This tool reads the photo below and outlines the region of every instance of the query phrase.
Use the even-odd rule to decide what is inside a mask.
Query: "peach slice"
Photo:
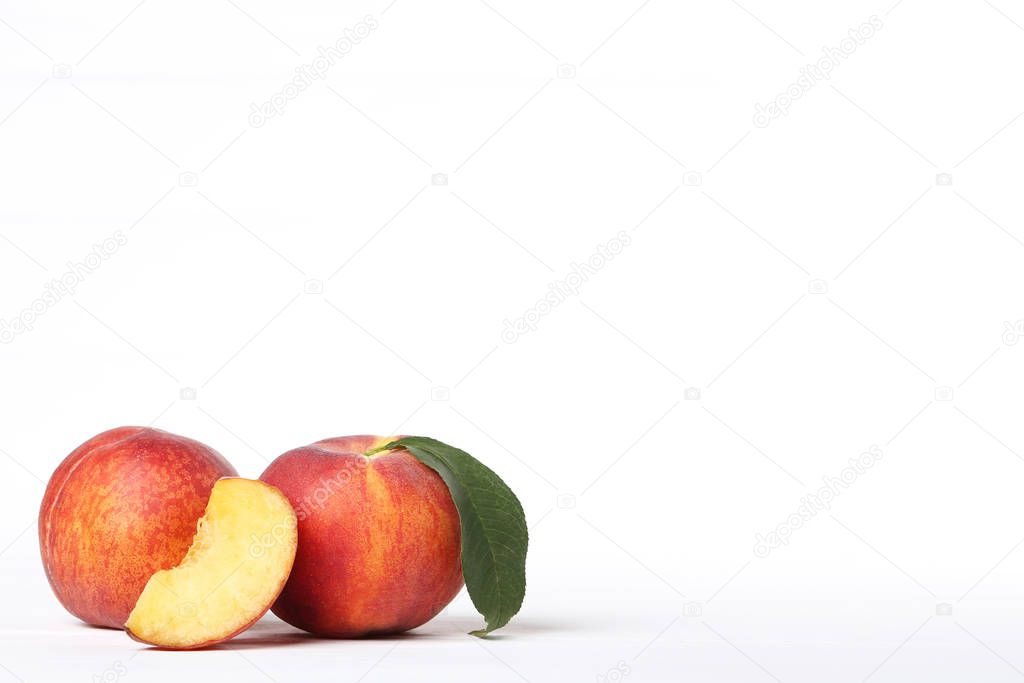
[[[297,550],[297,519],[289,500],[275,487],[260,481],[237,478],[222,478],[216,482],[188,553],[178,566],[152,574],[125,625],[127,633],[138,641],[170,649],[194,649],[219,643],[240,633],[257,621],[275,601],[288,579]]]

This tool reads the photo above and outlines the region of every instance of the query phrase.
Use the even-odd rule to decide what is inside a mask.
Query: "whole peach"
[[[260,477],[281,490],[296,510],[298,521],[298,549],[292,572],[272,611],[287,623],[316,634],[338,637],[349,637],[400,632],[417,627],[435,616],[457,595],[463,584],[460,556],[461,535],[459,517],[444,480],[404,450],[385,451],[368,457],[366,453],[399,437],[352,436],[325,440],[280,455]]]
[[[121,628],[153,572],[177,565],[188,551],[215,481],[224,476],[238,476],[234,469],[219,453],[196,441],[154,429],[139,427],[122,427],[99,434],[78,447],[58,467],[47,485],[39,515],[39,538],[43,564],[52,589],[65,608],[80,619],[94,625]]]

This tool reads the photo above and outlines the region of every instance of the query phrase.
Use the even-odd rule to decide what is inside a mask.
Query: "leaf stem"
[[[391,450],[399,447],[397,441],[393,441],[382,446],[377,447],[365,452],[364,455],[368,457],[384,451]]]

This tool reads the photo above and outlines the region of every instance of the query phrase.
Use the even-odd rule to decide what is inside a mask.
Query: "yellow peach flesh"
[[[276,488],[263,482],[236,478],[224,478],[214,485],[204,517],[200,521],[191,547],[179,566],[157,572],[150,578],[124,626],[130,635],[138,640],[163,647],[181,649],[200,647],[222,641],[240,632],[256,621],[276,599],[290,573],[297,547],[297,521],[292,505]]]

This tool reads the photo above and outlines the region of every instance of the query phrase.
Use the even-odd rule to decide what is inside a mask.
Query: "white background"
[[[1009,0],[795,3],[650,1],[523,3],[495,0],[271,3],[259,0],[19,3],[1,1],[0,18],[0,319],[15,320],[71,268],[74,293],[38,306],[30,325],[0,344],[0,477],[6,484],[0,521],[0,680],[395,680],[800,681],[1017,680],[1022,674],[1024,483],[1024,343],[1024,208],[1022,188],[1024,8]],[[87,628],[65,613],[50,593],[39,562],[35,524],[45,480],[69,450],[101,429],[147,423],[207,442],[253,478],[280,452],[326,437],[358,433],[431,435],[463,447],[496,469],[522,498],[531,528],[528,599],[514,624],[486,642],[464,635],[480,622],[464,592],[439,618],[405,637],[367,641],[313,641],[270,616],[241,638],[209,652],[150,651],[117,632]],[[279,114],[253,128],[249,108],[278,94],[299,68],[371,15],[376,28]],[[518,339],[502,339],[502,331],[622,230],[630,243]],[[754,545],[872,445],[883,455],[764,558]],[[755,126],[754,114],[874,15],[882,27],[839,60],[829,79],[806,82],[785,115]],[[74,267],[119,230],[125,242],[89,273]]]

